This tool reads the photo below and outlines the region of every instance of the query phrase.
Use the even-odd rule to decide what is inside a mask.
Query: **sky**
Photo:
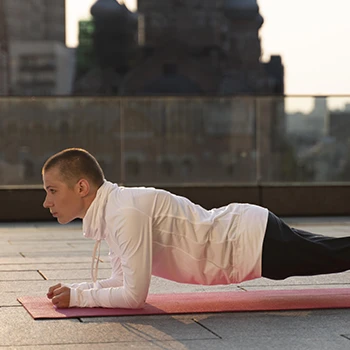
[[[350,0],[258,0],[259,10],[264,19],[264,23],[259,33],[262,49],[262,61],[268,61],[269,57],[274,54],[281,55],[285,70],[285,95],[341,95],[350,94],[350,46],[348,42],[348,38],[350,31]],[[67,46],[74,48],[77,44],[77,27],[79,19],[85,19],[90,17],[90,8],[97,0],[66,0],[66,14]],[[334,108],[344,105],[344,98],[333,97],[330,102]],[[125,5],[132,11],[136,11],[136,0],[124,0]],[[312,99],[304,99],[304,109],[310,109],[312,105]]]

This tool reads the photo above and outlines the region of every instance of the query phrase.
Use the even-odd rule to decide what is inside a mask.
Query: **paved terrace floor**
[[[17,297],[27,295],[45,295],[49,286],[57,283],[90,280],[90,267],[93,242],[82,237],[81,224],[77,223],[63,226],[55,223],[1,223],[0,231],[0,348],[9,349],[142,349],[315,349],[350,349],[350,309],[302,311],[254,312],[168,316],[169,315],[48,320],[35,321],[17,301]],[[350,272],[325,276],[291,278],[279,282],[261,279],[224,287],[209,287],[182,285],[156,278],[152,280],[151,293],[200,292],[243,288],[247,290],[265,289],[350,287]],[[350,235],[350,218],[290,218],[285,220],[294,226],[327,235],[340,236]],[[106,262],[100,264],[99,277],[108,277],[110,273],[106,246],[103,246],[103,256]]]

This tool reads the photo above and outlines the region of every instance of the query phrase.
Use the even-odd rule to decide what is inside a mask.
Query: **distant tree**
[[[77,57],[76,66],[76,71],[75,78],[79,79],[90,70],[96,66],[96,62],[95,58],[93,41],[94,31],[95,29],[93,20],[79,21],[79,40],[76,57]]]

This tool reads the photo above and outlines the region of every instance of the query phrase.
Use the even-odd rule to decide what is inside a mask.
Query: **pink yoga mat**
[[[322,309],[341,308],[350,308],[350,288],[336,288],[334,289],[309,289],[279,290],[227,292],[213,292],[191,293],[167,294],[152,294],[148,296],[146,305],[144,309],[96,308],[79,308],[57,309],[53,306],[50,300],[45,297],[37,297],[25,296],[17,299],[30,314],[35,319],[44,319],[67,318],[114,316],[147,315],[164,314],[212,313],[221,312],[263,311],[284,310]]]

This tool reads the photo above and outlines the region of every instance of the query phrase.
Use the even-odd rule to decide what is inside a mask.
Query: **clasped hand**
[[[70,288],[65,286],[62,286],[60,283],[58,284],[50,287],[47,296],[57,308],[67,308],[69,307],[70,299]]]

